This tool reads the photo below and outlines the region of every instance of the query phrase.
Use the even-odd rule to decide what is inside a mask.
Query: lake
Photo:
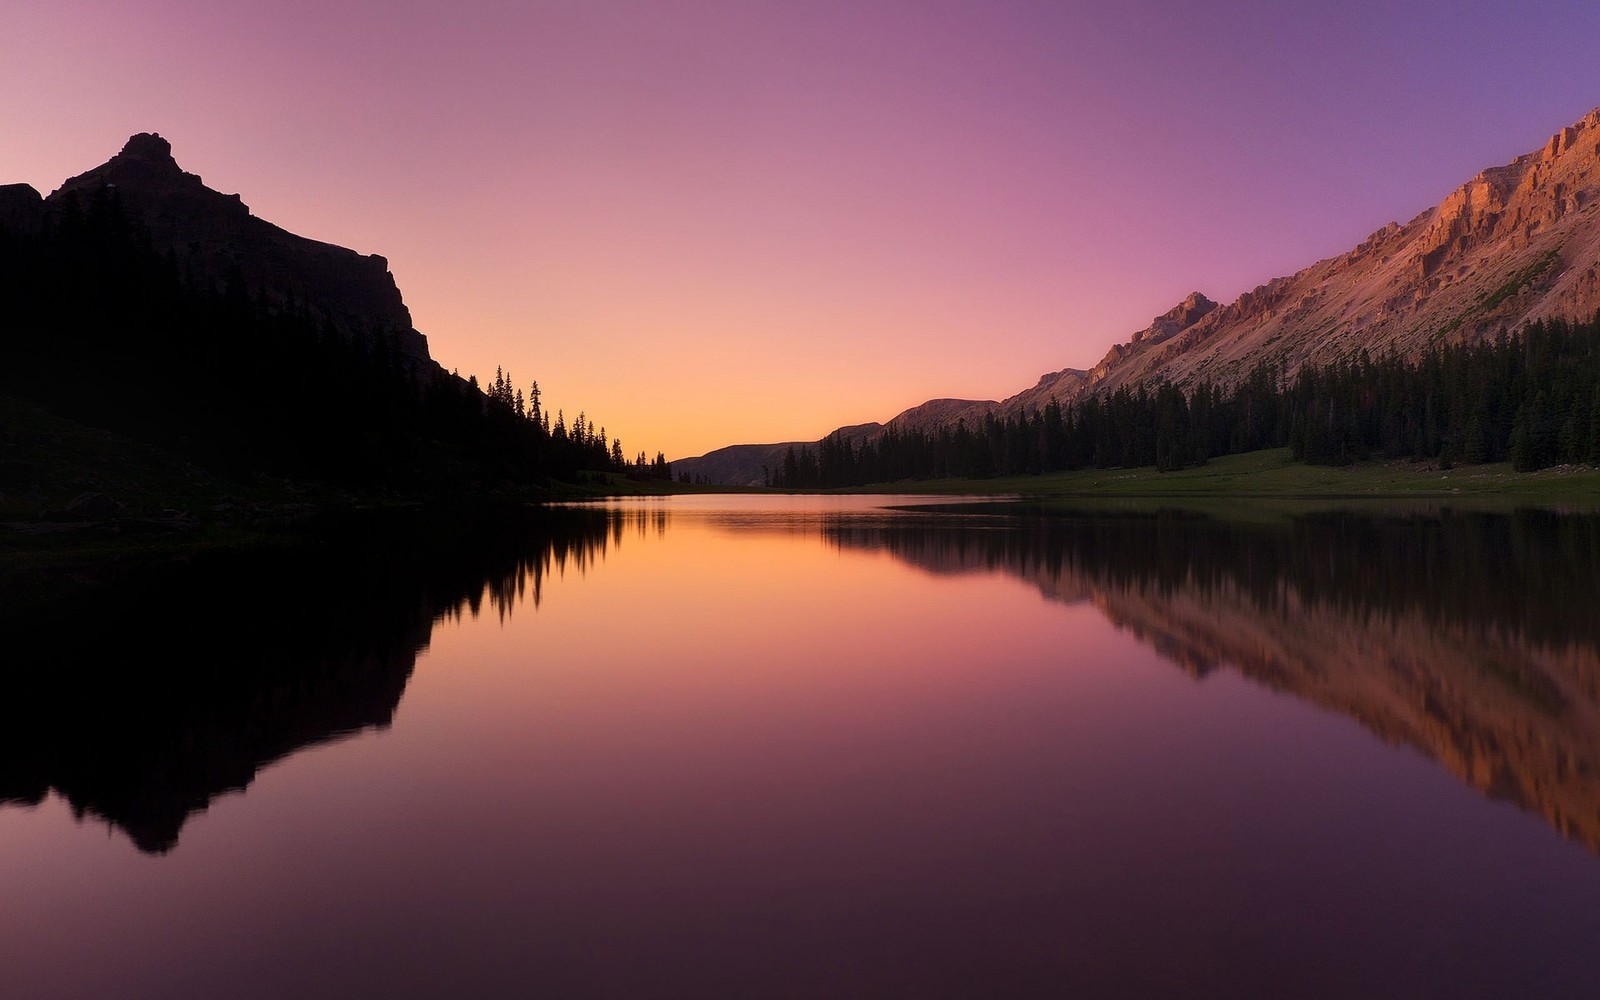
[[[1485,997],[1591,997],[1600,962],[1600,516],[1439,508],[1314,510],[1242,506],[1224,515],[1140,507],[1097,509],[903,497],[684,496],[435,519],[403,514],[329,526],[316,543],[119,569],[105,585],[12,622],[0,686],[0,994],[10,997]]]

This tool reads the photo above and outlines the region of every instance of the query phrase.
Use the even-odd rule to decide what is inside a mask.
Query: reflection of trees
[[[0,802],[38,803],[54,789],[80,815],[93,812],[126,831],[142,851],[162,854],[175,846],[184,823],[222,793],[244,789],[262,767],[301,749],[389,725],[434,621],[490,607],[504,618],[519,600],[539,601],[546,576],[595,564],[623,537],[625,515],[597,508],[520,509],[434,517],[411,512],[369,516],[323,526],[309,542],[127,567],[99,567],[97,584],[3,626],[8,646],[0,676]]]
[[[1364,516],[1348,513],[1307,515],[1276,526],[1234,524],[1186,514],[1023,515],[976,530],[930,519],[876,525],[840,524],[827,533],[840,546],[886,550],[914,565],[941,572],[1002,570],[1032,582],[1053,600],[1093,600],[1116,626],[1126,628],[1197,677],[1227,665],[1260,683],[1352,716],[1383,739],[1421,749],[1480,791],[1539,813],[1565,834],[1600,852],[1600,617],[1592,608],[1600,587],[1600,517],[1523,510],[1513,514],[1447,511],[1433,515]]]

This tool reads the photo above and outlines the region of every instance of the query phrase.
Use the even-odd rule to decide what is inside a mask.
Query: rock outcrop
[[[37,231],[44,219],[44,206],[42,196],[29,184],[0,184],[0,231],[19,231],[27,234]]]

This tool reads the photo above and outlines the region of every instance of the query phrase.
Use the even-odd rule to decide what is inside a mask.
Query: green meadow
[[[833,492],[949,495],[1020,496],[1032,498],[1225,499],[1291,500],[1298,499],[1408,499],[1486,501],[1515,505],[1600,506],[1600,469],[1587,466],[1565,466],[1530,472],[1515,472],[1507,462],[1442,469],[1431,463],[1379,460],[1343,466],[1314,466],[1292,460],[1287,447],[1220,457],[1200,466],[1160,473],[1154,468],[1092,469],[1044,475],[985,479],[951,479],[877,484]]]

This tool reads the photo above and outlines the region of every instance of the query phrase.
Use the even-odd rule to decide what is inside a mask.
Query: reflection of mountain
[[[941,572],[1003,570],[1036,584],[1047,597],[1065,601],[1091,599],[1116,625],[1128,629],[1198,678],[1228,665],[1257,682],[1351,716],[1384,740],[1422,750],[1479,791],[1539,813],[1564,834],[1600,853],[1600,618],[1592,608],[1600,583],[1600,517],[1526,511],[1510,514],[1447,512],[1426,516],[1314,515],[1277,527],[1238,525],[1178,514],[1016,518],[1011,528],[976,531],[920,525],[839,526],[828,533],[840,546],[884,549],[913,564]]]
[[[519,599],[539,600],[544,574],[572,563],[581,568],[599,559],[623,531],[621,515],[603,509],[557,509],[436,518],[409,513],[345,521],[317,533],[317,542],[129,568],[22,621],[0,623],[7,642],[0,682],[0,802],[38,803],[54,789],[79,815],[93,812],[126,831],[142,852],[163,853],[175,847],[185,821],[223,793],[245,789],[262,767],[307,747],[390,725],[420,650],[428,644],[433,621],[490,606],[505,616]]]

